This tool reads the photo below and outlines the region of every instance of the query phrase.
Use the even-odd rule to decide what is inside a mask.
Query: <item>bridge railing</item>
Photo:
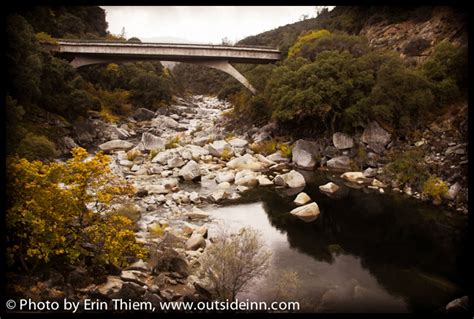
[[[224,45],[220,44],[188,43],[170,43],[158,42],[160,43],[154,42],[140,42],[128,41],[124,40],[122,41],[106,39],[69,39],[55,38],[55,40],[59,42],[82,43],[106,43],[117,44],[138,45],[142,44],[147,45],[147,44],[152,45],[157,45],[155,44],[164,45],[169,45],[192,46],[210,47],[231,48],[254,48],[272,50],[278,50],[278,48],[268,46],[258,45]]]

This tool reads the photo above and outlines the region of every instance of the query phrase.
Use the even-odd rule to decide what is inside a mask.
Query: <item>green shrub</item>
[[[26,158],[30,160],[36,160],[53,159],[60,155],[56,148],[55,143],[50,140],[44,135],[37,135],[33,133],[27,133],[18,146],[16,150],[19,156]]]
[[[421,188],[429,176],[428,167],[424,164],[423,153],[420,149],[411,149],[404,152],[391,153],[390,156],[393,160],[386,167],[386,171],[390,177],[395,179],[403,184],[407,183],[415,187]]]
[[[328,30],[322,29],[320,30],[315,30],[309,31],[303,35],[299,37],[298,38],[294,45],[289,49],[288,54],[288,58],[296,57],[299,54],[301,50],[302,46],[311,41],[313,41],[321,38],[330,36],[331,34]]]
[[[167,227],[167,225],[162,225],[159,223],[155,223],[150,226],[149,225],[148,231],[151,237],[159,237],[163,236],[164,232]]]
[[[179,147],[180,137],[179,135],[175,135],[174,137],[168,139],[165,145],[165,149],[170,149]]]
[[[441,197],[446,194],[447,194],[448,190],[449,190],[447,185],[444,181],[439,178],[435,176],[430,176],[428,180],[423,184],[423,192],[433,198],[433,199],[436,203],[440,203],[441,201]]]

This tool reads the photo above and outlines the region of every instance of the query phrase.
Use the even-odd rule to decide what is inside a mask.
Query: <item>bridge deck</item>
[[[275,62],[281,59],[281,54],[279,50],[265,47],[248,47],[221,45],[187,44],[153,43],[121,42],[109,42],[70,40],[59,40],[57,45],[47,45],[51,50],[63,53],[67,53],[75,55],[99,57],[113,57],[132,60],[133,59],[156,59],[166,61],[180,61],[184,62],[189,61],[224,60],[235,63],[268,63]]]

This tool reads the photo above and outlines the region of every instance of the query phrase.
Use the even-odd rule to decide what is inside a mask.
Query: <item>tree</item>
[[[245,289],[251,281],[263,275],[268,265],[270,257],[270,253],[264,248],[264,244],[258,232],[249,228],[242,228],[239,233],[230,235],[227,231],[221,231],[216,238],[216,242],[207,249],[203,257],[202,268],[214,286],[215,296],[220,300],[235,300],[237,294]]]

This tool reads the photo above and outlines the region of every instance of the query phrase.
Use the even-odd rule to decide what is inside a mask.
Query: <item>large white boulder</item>
[[[303,175],[300,173],[294,170],[291,171],[285,174],[279,175],[276,176],[273,181],[275,185],[288,187],[293,188],[303,187],[306,186],[306,183]]]
[[[187,181],[191,181],[201,176],[199,164],[194,161],[195,160],[190,160],[186,165],[182,167],[179,173],[179,176],[181,176]]]
[[[301,206],[296,208],[291,211],[290,210],[290,214],[294,215],[306,221],[310,221],[314,220],[318,217],[320,213],[319,206],[314,202],[311,203],[303,206]]]
[[[249,154],[245,154],[245,155],[233,159],[229,161],[226,165],[227,167],[240,170],[243,169],[249,169],[255,171],[263,170],[267,165],[263,163],[258,161],[255,157]]]
[[[223,155],[227,156],[232,156],[234,153],[232,146],[224,140],[218,140],[208,145],[208,151],[214,156],[219,157],[223,157]]]
[[[100,145],[99,146],[100,149],[104,151],[121,150],[126,150],[131,149],[134,145],[134,144],[127,141],[116,139],[118,140],[112,140],[107,142]]]

